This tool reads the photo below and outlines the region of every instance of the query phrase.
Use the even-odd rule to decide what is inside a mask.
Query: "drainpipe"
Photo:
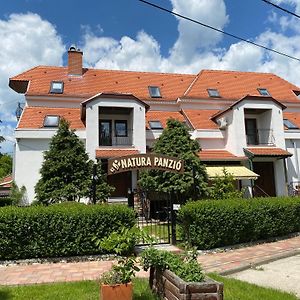
[[[254,196],[254,188],[253,190],[254,186],[254,180],[252,179],[250,180],[251,188],[252,199]],[[248,160],[249,158],[249,162],[250,170],[253,171],[253,163],[251,158],[249,156]]]
[[[295,161],[296,165],[297,179],[298,182],[300,179],[299,163],[298,158],[297,146],[295,141],[291,140],[292,143],[294,148]]]

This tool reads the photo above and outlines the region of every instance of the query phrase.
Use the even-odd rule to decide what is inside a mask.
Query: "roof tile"
[[[202,149],[198,154],[199,158],[203,161],[238,161],[246,159],[244,156],[240,157],[237,156],[226,150],[222,150],[206,149]]]
[[[146,115],[146,128],[149,129],[150,129],[149,125],[149,121],[160,121],[164,129],[166,126],[167,120],[171,118],[175,119],[181,122],[184,122],[185,120],[184,116],[179,112],[173,111],[148,111]]]
[[[183,113],[187,118],[191,124],[195,129],[218,129],[218,128],[217,124],[213,122],[210,118],[220,110],[183,110]]]
[[[96,158],[110,158],[114,157],[125,156],[135,154],[139,154],[139,152],[137,149],[133,148],[128,149],[112,148],[106,148],[104,149],[96,149]]]

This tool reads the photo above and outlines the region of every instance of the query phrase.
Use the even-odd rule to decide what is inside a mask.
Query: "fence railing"
[[[117,136],[112,134],[102,133],[100,132],[99,142],[99,146],[130,146],[132,145],[133,137],[133,131],[127,131],[127,135],[121,136]]]
[[[258,129],[260,130],[255,130],[247,132],[246,135],[247,141],[247,145],[275,145],[275,140],[272,129]]]

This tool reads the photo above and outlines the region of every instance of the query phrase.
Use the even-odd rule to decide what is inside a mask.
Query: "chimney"
[[[82,60],[83,52],[79,49],[74,46],[71,46],[68,51],[68,75],[75,75],[80,76],[83,74],[82,65]]]

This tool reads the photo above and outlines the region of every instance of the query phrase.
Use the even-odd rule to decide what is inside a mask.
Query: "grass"
[[[157,238],[161,241],[162,241],[168,242],[168,224],[152,224],[143,227],[143,230],[149,234],[156,237]],[[176,234],[177,240],[180,239],[181,234],[180,233],[179,228],[180,227],[176,226]],[[170,225],[170,236],[171,234],[171,223]]]
[[[59,283],[53,284],[43,284],[26,286],[10,287],[0,287],[0,300],[54,300],[99,300],[99,284],[95,281],[82,281],[80,282]],[[134,300],[158,300],[159,298],[153,295],[149,287],[147,279],[143,279],[136,278],[134,281]]]
[[[95,281],[82,281],[80,282],[32,285],[30,286],[6,287],[0,287],[0,299],[3,300],[54,300],[99,300],[99,284]],[[283,292],[268,288],[261,287],[234,279],[223,277],[216,274],[209,274],[210,277],[216,280],[224,283],[224,300],[289,300],[297,300],[296,296]],[[147,279],[138,279],[137,277],[134,281],[134,300],[158,300],[159,298],[152,294],[151,290],[149,288]]]
[[[215,274],[209,274],[210,277],[220,282],[224,282],[224,300],[255,300],[253,299],[262,300],[297,300],[298,298],[294,295],[284,292],[279,291],[274,289],[262,287],[242,281],[236,279],[228,278]]]

